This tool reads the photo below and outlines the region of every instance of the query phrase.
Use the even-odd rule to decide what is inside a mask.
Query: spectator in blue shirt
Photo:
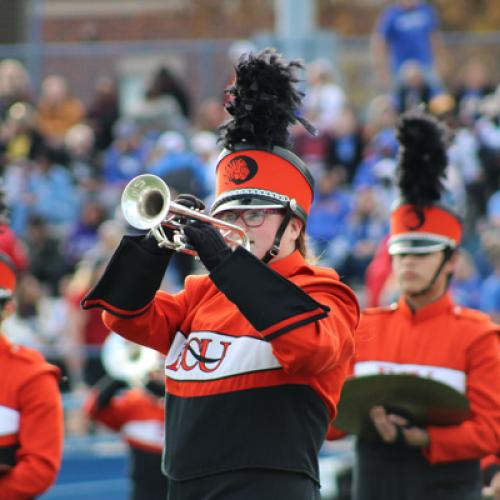
[[[370,186],[366,185],[356,189],[354,206],[343,230],[348,251],[343,262],[336,262],[336,268],[341,278],[351,286],[361,285],[364,280],[366,269],[376,253],[379,244],[389,230],[389,226],[383,211],[378,204],[375,189]]]
[[[459,254],[459,259],[451,282],[450,289],[453,299],[455,303],[462,306],[476,309],[480,308],[480,297],[481,279],[471,255],[468,251],[462,248]]]
[[[77,216],[79,205],[77,190],[71,175],[66,168],[54,162],[51,149],[44,147],[37,154],[32,163],[23,196],[20,201],[25,217],[18,228],[20,235],[24,233],[26,223],[28,218],[32,215],[40,216],[60,236],[66,234],[70,226]]]
[[[437,86],[438,82],[435,65],[438,54],[442,45],[439,29],[439,22],[437,12],[433,7],[422,0],[400,0],[384,8],[378,20],[372,38],[372,49],[376,74],[380,82],[386,87],[391,83],[395,83],[405,62],[414,61],[420,64],[431,83]]]
[[[497,229],[490,232],[490,236],[484,246],[488,259],[494,270],[490,275],[486,277],[481,286],[480,293],[480,309],[490,315],[494,321],[498,322],[500,319],[500,233]]]
[[[398,144],[394,129],[386,127],[377,132],[365,149],[365,157],[359,165],[353,180],[353,187],[356,188],[377,184],[381,181],[380,176],[377,170],[377,165],[383,160],[388,159],[395,160],[398,150]]]
[[[317,189],[308,219],[307,233],[309,237],[314,250],[319,257],[326,261],[327,264],[332,265],[336,258],[337,253],[344,255],[345,249],[335,243],[340,242],[339,238],[345,233],[347,218],[351,210],[351,195],[340,187],[344,179],[344,171],[341,169],[326,170],[317,184]]]
[[[207,182],[205,171],[205,166],[199,157],[187,149],[187,145],[183,135],[176,131],[167,131],[159,137],[155,148],[157,157],[147,168],[148,173],[156,175],[162,178],[173,192],[171,196],[182,193],[189,193],[194,195],[199,198],[203,198],[208,195]]]
[[[103,168],[103,181],[108,186],[114,186],[118,185],[120,189],[130,180],[137,175],[142,174],[144,170],[144,165],[150,151],[150,146],[146,140],[142,137],[139,129],[133,122],[122,120],[115,124],[114,131],[114,141],[104,155]]]

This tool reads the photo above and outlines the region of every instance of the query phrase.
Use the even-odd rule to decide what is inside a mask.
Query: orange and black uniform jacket
[[[135,481],[146,485],[152,488],[156,486],[166,491],[166,480],[161,471],[161,456],[164,444],[164,425],[165,419],[164,398],[155,397],[142,388],[128,390],[110,397],[108,402],[101,404],[98,389],[94,390],[85,404],[85,411],[90,418],[105,425],[112,430],[119,432],[130,447],[132,458],[131,478]]]
[[[45,362],[42,356],[34,350],[11,344],[0,334],[0,462],[7,471],[0,474],[0,500],[18,500],[32,498],[48,489],[55,480],[60,466],[63,442],[63,410],[58,386],[59,372],[58,368]]]
[[[352,291],[339,281],[334,271],[308,265],[298,251],[267,266],[242,248],[238,249],[208,275],[188,277],[182,292],[173,295],[160,291],[143,303],[126,295],[120,300],[112,291],[123,290],[123,285],[114,287],[104,279],[87,297],[84,307],[97,306],[105,308],[104,320],[108,327],[133,341],[153,348],[166,354],[167,421],[165,469],[170,480],[186,480],[220,472],[251,468],[277,469],[303,473],[318,481],[317,455],[329,422],[336,414],[336,405],[354,347],[354,334],[359,318],[358,304]],[[128,265],[125,279],[128,283],[127,290],[135,292],[129,278],[141,261],[139,253],[135,251],[136,265]],[[121,256],[115,254],[105,276],[120,262]],[[142,267],[142,279],[152,269],[149,258]],[[128,310],[121,305],[128,300]],[[123,280],[123,273],[114,273]]]
[[[381,373],[410,373],[442,382],[465,394],[469,401],[473,417],[458,425],[426,427],[431,441],[429,447],[423,451],[425,458],[432,464],[480,458],[500,449],[500,351],[498,339],[500,327],[492,322],[489,317],[481,312],[454,305],[447,293],[437,301],[413,312],[403,299],[389,307],[368,309],[363,313],[357,335],[356,353],[353,359],[354,376]]]

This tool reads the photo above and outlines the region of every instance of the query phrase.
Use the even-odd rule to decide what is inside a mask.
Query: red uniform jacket
[[[359,312],[357,301],[351,290],[339,281],[335,271],[307,265],[298,251],[285,258],[271,263],[269,267],[292,282],[318,303],[329,308],[329,314],[319,308],[306,313],[291,313],[287,318],[259,331],[242,315],[237,306],[222,293],[208,276],[191,276],[187,278],[184,290],[175,295],[158,292],[152,304],[134,317],[123,318],[104,312],[104,321],[110,329],[137,343],[148,346],[166,354],[167,430],[166,470],[169,478],[183,480],[223,471],[252,467],[286,469],[307,474],[317,480],[317,452],[326,432],[328,422],[335,416],[336,406],[354,347],[354,332],[357,325]],[[285,292],[296,293],[293,287],[284,283]],[[282,304],[276,296],[276,308]],[[259,287],[254,285],[255,293],[259,294]]]
[[[354,376],[380,373],[410,373],[442,382],[465,394],[470,403],[472,417],[459,425],[443,427],[427,427],[431,444],[423,453],[430,463],[437,463],[479,458],[500,450],[500,349],[498,340],[499,326],[493,323],[488,316],[480,312],[454,305],[447,294],[437,301],[413,313],[403,299],[391,307],[368,309],[364,312],[358,331],[356,351],[353,363]]]
[[[22,500],[42,493],[49,488],[56,478],[60,466],[63,441],[63,411],[58,385],[59,369],[45,362],[42,356],[34,350],[10,344],[4,337],[0,335],[0,463],[4,464],[5,473],[0,472],[0,500]]]
[[[129,390],[118,396],[113,397],[108,405],[101,409],[97,408],[95,394],[91,395],[85,406],[85,411],[92,419],[100,422],[116,432],[121,432],[124,439],[131,447],[158,454],[162,453],[164,442],[164,425],[165,415],[163,399],[156,398],[139,389]]]

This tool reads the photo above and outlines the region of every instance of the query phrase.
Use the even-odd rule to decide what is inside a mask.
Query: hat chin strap
[[[445,265],[451,257],[453,253],[453,249],[451,247],[447,247],[444,249],[444,253],[442,261],[428,285],[419,291],[407,295],[411,297],[418,297],[428,292],[434,285],[442,271]]]
[[[277,230],[273,244],[261,260],[266,264],[279,253],[280,245],[282,237],[294,213],[291,205],[294,200],[292,200],[286,204],[286,211],[283,219],[280,225]]]

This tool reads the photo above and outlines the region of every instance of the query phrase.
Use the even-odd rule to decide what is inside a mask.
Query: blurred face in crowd
[[[283,211],[278,209],[251,209],[243,210],[227,210],[216,215],[218,219],[238,225],[244,229],[249,239],[251,253],[261,260],[272,246],[278,229],[284,216]],[[299,237],[302,227],[302,222],[294,216],[290,221],[282,237],[279,253],[273,260],[277,260],[287,256],[295,250],[296,246],[296,242]]]
[[[42,85],[42,96],[45,101],[50,104],[56,104],[61,102],[65,100],[67,96],[67,88],[65,80],[61,77],[56,75],[52,75],[47,77],[44,81]]]
[[[336,136],[342,136],[350,134],[356,131],[357,124],[356,117],[352,109],[345,108],[337,120],[334,127],[334,131]]]
[[[355,212],[360,216],[365,217],[376,216],[377,212],[377,200],[374,191],[370,188],[365,188],[357,190],[356,195],[356,205]]]
[[[14,95],[20,93],[27,92],[29,85],[29,77],[27,72],[23,65],[16,60],[10,59],[5,59],[0,62],[0,95]]]

